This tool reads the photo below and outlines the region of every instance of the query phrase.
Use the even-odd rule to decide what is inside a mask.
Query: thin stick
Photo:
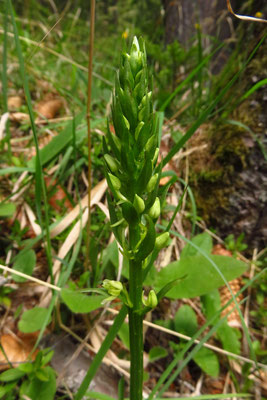
[[[90,122],[91,118],[91,105],[92,83],[93,61],[94,30],[95,28],[95,0],[91,0],[90,21],[90,32],[89,51],[88,74],[88,80],[87,103],[87,113],[86,117],[87,121],[88,148],[88,216],[87,227],[86,250],[86,266],[85,264],[86,269],[90,269],[90,259],[89,255],[90,243],[90,234],[91,212],[91,191],[92,187],[91,172],[92,168],[91,151],[91,126]]]
[[[58,287],[54,285],[38,279],[31,276],[27,275],[23,273],[10,268],[6,266],[0,265],[0,269],[15,275],[20,276],[28,280],[30,280],[41,285],[41,286],[45,286],[49,288],[57,291],[61,291],[61,288]]]
[[[50,33],[51,33],[61,20],[63,16],[61,16],[56,22],[49,30],[38,44],[33,50],[30,54],[28,58],[27,57],[27,61],[30,60],[32,60],[33,57],[41,46],[41,45],[45,40]]]

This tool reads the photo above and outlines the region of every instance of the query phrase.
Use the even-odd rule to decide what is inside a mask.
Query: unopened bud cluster
[[[158,130],[156,121],[153,111],[152,94],[148,87],[148,74],[145,47],[143,41],[138,42],[137,38],[134,38],[130,52],[122,54],[119,71],[116,79],[112,105],[112,117],[115,133],[114,135],[108,127],[107,137],[103,142],[107,181],[114,198],[109,201],[110,216],[114,233],[126,254],[137,254],[138,260],[144,260],[154,249],[156,238],[155,223],[160,214],[160,201],[157,196],[159,180],[159,175],[155,170],[159,151],[158,144]],[[124,230],[128,226],[135,226],[135,232],[139,232],[140,239],[134,247],[128,243]]]

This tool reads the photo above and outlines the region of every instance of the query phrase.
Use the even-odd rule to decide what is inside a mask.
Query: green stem
[[[130,293],[130,298],[134,307],[129,308],[129,321],[130,343],[130,354],[131,358],[130,375],[130,400],[142,400],[143,372],[143,317],[140,312],[142,308],[142,264],[131,260],[130,263],[129,287]]]
[[[134,260],[130,260],[129,265],[129,292],[133,307],[129,309],[129,321],[130,343],[130,354],[131,358],[130,375],[130,400],[142,400],[143,374],[143,317],[141,312],[142,308],[142,263]],[[133,249],[138,238],[138,234],[136,230],[130,227],[130,240],[131,246]]]

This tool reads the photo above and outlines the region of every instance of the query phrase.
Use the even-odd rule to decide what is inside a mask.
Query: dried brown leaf
[[[36,109],[37,112],[43,117],[47,119],[51,119],[55,117],[59,112],[61,109],[63,105],[63,103],[61,99],[51,99],[53,100],[43,101],[37,104]]]
[[[22,104],[22,98],[19,96],[10,96],[8,99],[8,110],[12,111],[13,110],[20,108]]]
[[[1,336],[1,344],[8,359],[11,364],[15,367],[19,365],[19,363],[26,362],[33,348],[36,339],[31,335],[25,335],[20,338],[6,334]],[[10,366],[5,357],[2,350],[0,350],[0,371],[10,368]],[[38,352],[36,349],[30,358],[33,360],[35,359]]]

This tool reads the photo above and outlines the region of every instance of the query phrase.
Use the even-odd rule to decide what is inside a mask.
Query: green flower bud
[[[156,174],[152,176],[149,181],[146,188],[147,192],[149,193],[153,191],[157,183],[158,179],[158,174]]]
[[[118,190],[117,189],[116,193],[120,200],[125,201],[127,201],[127,198]]]
[[[119,138],[115,135],[112,135],[112,138],[116,146],[119,151],[121,150],[121,142]]]
[[[137,142],[139,134],[144,125],[144,123],[142,120],[137,126],[137,128],[135,130],[135,139]]]
[[[143,107],[146,106],[147,102],[148,100],[148,102],[151,101],[152,96],[152,92],[151,91],[149,92],[144,96],[143,97],[141,101],[141,104]]]
[[[157,306],[158,302],[157,296],[154,290],[150,290],[148,296],[146,300],[144,296],[144,291],[142,295],[142,300],[143,304],[147,307],[154,308]]]
[[[125,123],[127,129],[130,130],[130,126],[129,122],[123,114],[123,119]]]
[[[105,160],[110,170],[115,173],[118,171],[118,164],[116,160],[111,156],[109,154],[105,154],[104,157]]]
[[[157,161],[159,153],[159,148],[156,148],[153,158],[152,162],[153,166]]]
[[[114,297],[118,297],[123,289],[123,286],[121,282],[112,280],[105,279],[103,282],[102,286],[106,289],[109,295]]]
[[[133,204],[136,210],[139,214],[143,213],[144,209],[145,209],[145,205],[144,201],[141,197],[136,194],[135,195]]]
[[[148,214],[152,219],[157,219],[159,217],[161,209],[160,205],[160,201],[158,197],[156,197],[155,201],[151,208],[149,209]]]
[[[113,186],[115,190],[119,190],[121,187],[121,183],[119,179],[115,176],[110,173],[108,173],[108,175]]]
[[[146,115],[147,111],[147,109],[148,108],[144,107],[138,112],[138,120],[141,121],[145,120]]]
[[[169,232],[165,232],[161,234],[156,238],[155,244],[155,248],[158,250],[160,250],[165,247],[169,239]]]
[[[149,152],[153,147],[154,145],[155,147],[155,137],[153,134],[148,140],[145,146],[145,151]]]

